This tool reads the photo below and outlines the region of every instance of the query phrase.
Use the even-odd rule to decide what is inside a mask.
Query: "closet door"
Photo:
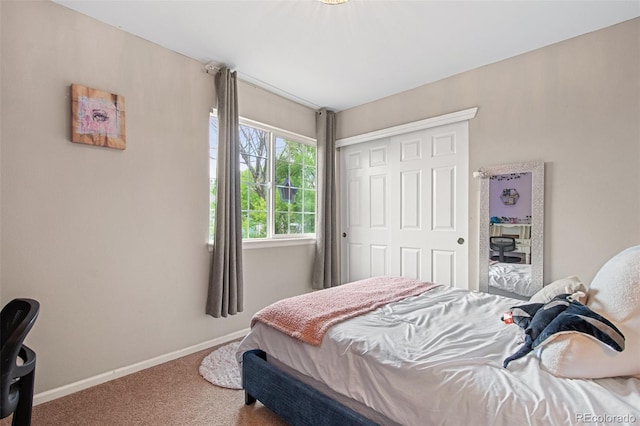
[[[468,289],[468,125],[465,121],[340,148],[340,185],[342,241],[341,248],[342,282],[348,282],[372,276],[389,275],[409,277]]]

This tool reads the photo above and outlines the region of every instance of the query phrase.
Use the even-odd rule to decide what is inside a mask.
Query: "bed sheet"
[[[393,421],[405,425],[444,425],[491,424],[495,425],[576,424],[594,416],[633,416],[640,423],[640,378],[614,378],[594,380],[573,380],[557,378],[541,369],[537,359],[531,355],[511,363],[507,370],[502,367],[502,361],[519,347],[519,328],[514,325],[505,325],[499,320],[502,313],[520,301],[490,294],[472,292],[443,286],[399,302],[394,302],[365,315],[348,320],[331,328],[324,337],[321,346],[306,345],[259,322],[240,345],[238,356],[248,349],[261,349],[285,364],[306,375],[325,383],[333,389],[374,409]]]
[[[496,263],[489,266],[489,286],[528,297],[532,296],[536,293],[536,289],[532,287],[532,267],[530,264],[500,263]]]

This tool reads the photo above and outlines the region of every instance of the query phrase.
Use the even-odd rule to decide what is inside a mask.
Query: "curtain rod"
[[[316,110],[321,108],[321,107],[305,99],[299,97],[256,78],[250,76],[246,74],[236,71],[239,78],[245,82],[256,88],[262,89],[274,94]],[[225,67],[225,64],[221,64],[214,62],[209,62],[204,66],[205,72],[215,76],[221,68]]]

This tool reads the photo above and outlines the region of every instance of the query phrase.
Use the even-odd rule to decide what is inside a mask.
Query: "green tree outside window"
[[[240,125],[240,163],[242,234],[244,239],[260,239],[269,238],[269,198],[273,196],[273,227],[275,235],[292,235],[315,234],[316,176],[316,147],[275,135],[269,131],[245,125]],[[210,124],[210,164],[211,181],[210,190],[211,195],[210,208],[210,236],[212,240],[214,231],[216,182],[215,167],[217,151],[217,118],[211,115]]]

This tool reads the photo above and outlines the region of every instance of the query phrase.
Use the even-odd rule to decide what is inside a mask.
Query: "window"
[[[316,209],[316,148],[312,140],[241,119],[240,132],[240,163],[242,230],[243,239],[248,240],[305,237],[315,237]],[[213,113],[210,118],[210,240],[213,240],[216,203],[217,119]]]

